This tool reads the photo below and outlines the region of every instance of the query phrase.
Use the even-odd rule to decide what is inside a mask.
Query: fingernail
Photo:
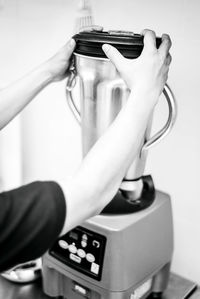
[[[72,49],[75,45],[75,40],[73,39],[71,39],[69,43],[69,44]]]
[[[111,48],[112,47],[108,44],[104,44],[102,47],[105,52],[108,52]]]

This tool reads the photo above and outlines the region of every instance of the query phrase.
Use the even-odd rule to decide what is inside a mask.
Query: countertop
[[[0,276],[0,299],[46,299],[53,298],[44,294],[42,290],[42,282],[40,278],[36,281],[28,284],[19,284],[8,281],[4,278]],[[196,284],[173,273],[170,275],[170,279],[168,288],[163,296],[163,299],[200,299],[200,288],[197,287]],[[56,298],[61,298],[60,296]]]

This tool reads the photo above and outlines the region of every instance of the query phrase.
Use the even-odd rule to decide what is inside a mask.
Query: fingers
[[[156,49],[156,36],[154,31],[148,29],[144,29],[141,33],[143,36],[144,34],[144,49],[147,49],[153,51]]]
[[[171,57],[170,53],[168,53],[166,59],[166,65],[168,65],[169,66],[172,60],[172,55]]]
[[[116,67],[119,71],[121,69],[121,65],[123,64],[125,59],[121,53],[114,47],[110,45],[106,44],[105,43],[102,47],[103,50],[106,55]]]
[[[64,47],[64,49],[66,50],[66,54],[69,58],[73,52],[76,45],[76,43],[74,39],[70,39]]]
[[[167,57],[168,54],[172,44],[171,40],[168,34],[163,34],[162,37],[162,42],[158,50],[160,54],[163,58]]]
[[[103,27],[98,25],[93,25],[89,26],[86,26],[82,28],[79,32],[82,32],[87,31],[85,32],[99,31],[99,32],[103,31]]]
[[[164,62],[169,66],[171,62],[172,58],[169,52],[170,49],[172,44],[170,37],[168,34],[163,34],[162,37],[162,41],[158,51]],[[154,31],[146,29],[145,29],[140,33],[144,35],[144,52],[147,48],[147,50],[152,50],[152,51],[156,49],[157,51],[156,44],[156,36]]]

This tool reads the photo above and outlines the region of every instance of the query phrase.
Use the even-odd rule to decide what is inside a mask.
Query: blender
[[[59,296],[76,299],[86,298],[99,299],[145,299],[151,294],[151,298],[160,298],[167,287],[173,251],[173,228],[170,195],[155,189],[152,177],[149,175],[143,176],[148,150],[164,138],[171,130],[174,124],[177,112],[175,99],[168,85],[165,85],[163,92],[168,104],[168,117],[166,123],[157,133],[150,137],[153,115],[152,113],[140,147],[125,176],[117,193],[111,201],[104,209],[101,214],[86,221],[63,236],[59,238],[46,254],[43,259],[43,284],[45,293],[51,296]],[[127,100],[130,91],[114,66],[105,55],[101,48],[104,43],[108,43],[116,47],[126,58],[135,59],[141,54],[143,47],[143,36],[125,31],[99,31],[92,30],[81,32],[75,35],[76,47],[72,61],[66,87],[68,103],[81,128],[82,134],[82,149],[84,157],[97,140],[106,130],[113,121]],[[74,91],[77,87],[81,104],[79,109],[74,99]],[[157,37],[156,42],[157,47],[161,44],[161,39]]]

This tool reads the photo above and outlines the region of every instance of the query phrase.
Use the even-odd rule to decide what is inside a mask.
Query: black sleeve
[[[47,182],[43,182],[37,181],[7,192],[0,193],[0,272],[8,269],[20,263],[26,262],[41,256],[53,243],[60,233],[64,224],[66,209],[64,195],[60,186],[56,183],[51,181]]]

